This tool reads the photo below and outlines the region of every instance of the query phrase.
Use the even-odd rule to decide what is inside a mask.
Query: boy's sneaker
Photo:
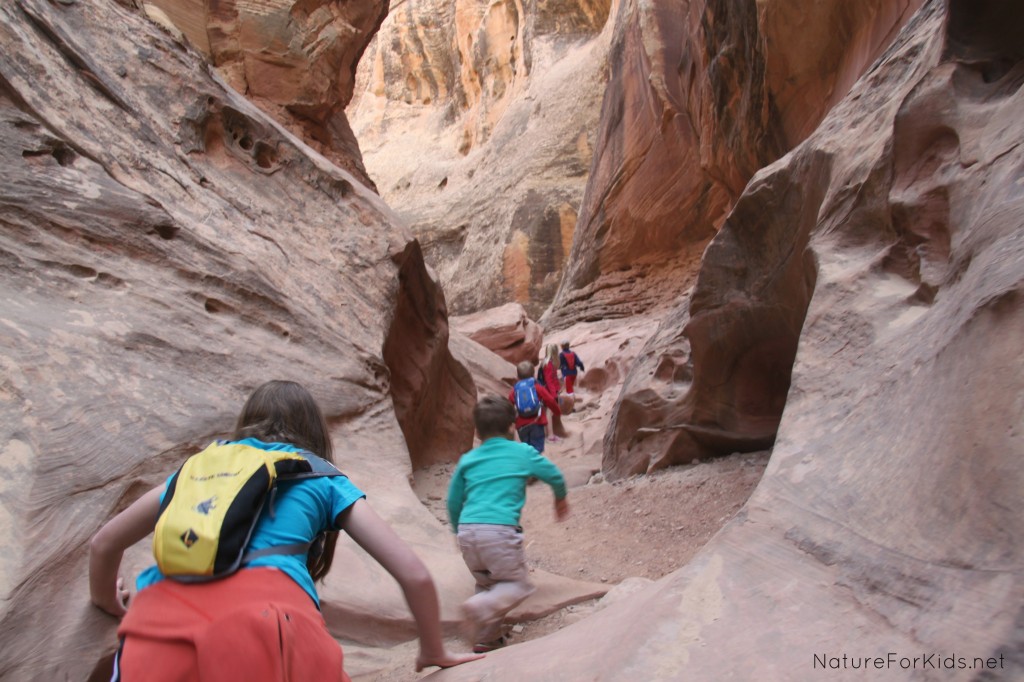
[[[506,638],[503,636],[495,640],[488,642],[475,644],[472,648],[473,653],[487,653],[506,646],[507,642]]]

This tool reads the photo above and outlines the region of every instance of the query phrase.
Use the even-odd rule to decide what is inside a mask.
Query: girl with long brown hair
[[[166,578],[155,565],[139,575],[136,595],[128,609],[128,592],[118,574],[123,551],[153,531],[168,485],[157,486],[105,524],[93,537],[90,547],[90,587],[93,604],[122,620],[118,633],[122,643],[115,660],[115,680],[158,682],[164,680],[320,680],[346,681],[341,648],[326,629],[315,586],[330,571],[339,530],[344,531],[399,582],[416,623],[421,644],[415,670],[428,666],[448,667],[480,657],[450,653],[442,642],[438,600],[433,580],[421,560],[370,507],[363,494],[347,477],[340,475],[280,481],[273,503],[261,512],[247,546],[254,550],[298,544],[310,546],[304,554],[271,553],[258,556],[227,577],[209,582],[189,583]],[[325,419],[314,399],[302,385],[287,381],[270,381],[257,388],[245,403],[229,441],[260,449],[306,452],[333,463],[333,451]]]

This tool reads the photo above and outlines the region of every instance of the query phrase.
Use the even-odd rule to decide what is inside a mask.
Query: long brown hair
[[[292,381],[272,380],[261,385],[249,396],[238,417],[232,439],[237,440],[253,438],[266,442],[283,442],[306,450],[334,464],[333,449],[326,421],[321,410],[312,396],[302,385]],[[307,568],[314,581],[322,581],[331,568],[338,535],[337,531],[329,531],[314,540],[307,557]]]

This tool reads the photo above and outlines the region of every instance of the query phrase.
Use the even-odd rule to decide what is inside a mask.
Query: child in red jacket
[[[574,394],[574,385],[578,371],[584,371],[585,367],[581,359],[574,351],[570,350],[570,341],[563,341],[561,345],[563,351],[559,354],[560,366],[562,376],[565,382],[566,393],[571,396]]]
[[[562,387],[558,377],[559,350],[557,344],[549,344],[546,348],[546,354],[541,360],[537,378],[539,383],[543,384],[547,391],[553,395],[558,402]],[[559,434],[564,435],[564,430],[561,424],[561,415],[553,413],[548,430],[548,441],[555,442],[560,441]]]
[[[539,452],[543,453],[545,442],[545,428],[547,421],[544,405],[550,408],[555,416],[561,414],[557,401],[546,388],[538,383],[534,377],[533,364],[529,361],[522,361],[517,367],[518,380],[515,387],[510,391],[508,398],[516,408],[515,427],[522,442],[531,445]]]

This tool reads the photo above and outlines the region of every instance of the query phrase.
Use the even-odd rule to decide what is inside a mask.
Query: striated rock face
[[[854,83],[875,59],[891,42],[910,16],[923,4],[922,0],[866,0],[854,3],[834,1],[814,3],[813,10],[798,3],[779,1],[758,2],[758,21],[763,40],[766,86],[778,114],[786,144],[789,149],[808,137],[826,114],[848,93]]]
[[[747,423],[752,438],[760,415],[787,382],[773,383],[770,372],[788,355],[796,358],[770,465],[749,503],[690,564],[626,602],[552,635],[438,676],[444,680],[479,679],[498,674],[529,679],[574,679],[621,670],[636,679],[811,679],[823,673],[850,680],[863,676],[841,659],[894,655],[885,672],[896,679],[936,676],[953,680],[1021,678],[1024,516],[1021,416],[1024,379],[1018,348],[1024,331],[1024,193],[1024,53],[1007,28],[1024,22],[1019,5],[929,1],[909,22],[893,44],[803,144],[755,176],[707,252],[687,316],[676,312],[677,338],[664,323],[654,340],[678,348],[678,355],[651,367],[661,385],[683,387],[678,403],[652,401],[671,420]],[[685,452],[723,437],[716,430],[666,425]],[[910,668],[913,656],[952,659],[948,668]],[[684,371],[687,353],[693,356],[692,376]],[[583,650],[589,655],[565,658],[564,652]]]
[[[247,392],[268,378],[294,378],[309,387],[327,412],[342,469],[357,482],[404,537],[417,542],[450,605],[472,588],[464,571],[444,570],[459,559],[444,531],[407,486],[410,460],[446,450],[453,457],[472,432],[436,431],[406,407],[429,400],[464,430],[476,386],[447,352],[443,297],[402,225],[377,196],[291,135],[209,73],[204,61],[136,13],[111,2],[50,3],[44,0],[16,0],[0,8],[0,153],[5,179],[0,185],[0,405],[0,527],[6,529],[0,542],[0,676],[15,680],[85,679],[96,662],[115,648],[115,622],[87,604],[87,540],[106,519],[174,471],[186,455],[229,430]],[[366,574],[370,580],[359,585],[332,575],[325,593],[327,618],[333,632],[375,641],[411,634],[410,616],[397,592],[369,588],[385,578],[366,556],[343,542],[336,563],[350,575]],[[345,630],[368,598],[390,621],[351,633]],[[151,559],[145,542],[125,556],[124,575],[129,582]],[[412,380],[402,358],[432,370]]]
[[[491,394],[505,396],[516,380],[516,367],[483,346],[453,329],[449,339],[449,349],[458,362],[467,368],[472,376],[476,385],[478,398]]]
[[[529,318],[521,305],[514,303],[465,316],[451,318],[451,324],[455,330],[492,351],[514,365],[522,361],[536,362],[540,354],[543,336],[543,332],[539,326]]]
[[[615,20],[610,62],[613,66],[605,94],[594,159],[568,268],[553,304],[541,321],[545,327],[559,328],[581,320],[626,316],[671,303],[692,283],[703,247],[713,234],[752,173],[785,150],[778,121],[764,81],[765,65],[754,3],[706,2],[688,3],[684,12],[628,0],[620,5]]]
[[[360,66],[357,92],[349,112],[369,172],[385,200],[397,209],[423,244],[425,258],[438,273],[453,313],[466,314],[515,301],[537,318],[554,295],[569,253],[597,126],[598,102],[604,86],[607,34],[601,34],[610,10],[607,0],[542,3],[410,0],[396,5],[368,49]]]
[[[434,56],[449,41],[470,58],[408,61],[402,82],[374,77],[358,104],[389,197],[420,229],[427,260],[453,255],[438,268],[467,311],[515,296],[532,315],[575,242],[566,282],[545,321],[588,361],[580,382],[584,455],[603,454],[609,478],[775,441],[771,465],[750,502],[690,564],[639,593],[553,635],[436,674],[437,679],[813,679],[843,655],[950,656],[999,660],[995,678],[1022,679],[1024,469],[1021,454],[1024,221],[1024,62],[1019,5],[962,0],[911,2],[816,3],[814,13],[771,1],[744,4],[711,0],[678,9],[643,4],[417,5],[404,35]],[[328,413],[341,465],[426,560],[437,580],[449,629],[471,586],[449,537],[407,488],[410,465],[442,460],[465,446],[468,407],[479,392],[501,388],[509,367],[455,332],[450,357],[446,300],[401,220],[353,174],[335,167],[210,75],[198,56],[117,3],[14,0],[0,6],[0,226],[0,402],[0,595],[0,675],[19,680],[81,679],[115,646],[113,621],[86,605],[85,543],[101,522],[164,477],[190,451],[228,429],[245,392],[271,375],[310,385]],[[407,639],[412,627],[396,586],[361,552],[344,541],[323,594],[325,618],[336,637],[379,645]],[[541,575],[542,589],[521,611],[533,617],[602,590]],[[609,42],[611,83],[598,136],[591,103]],[[128,577],[148,562],[142,546],[125,557]],[[381,74],[392,56],[420,51],[373,49]],[[975,680],[989,673],[943,669],[942,679]],[[596,159],[585,196],[581,187],[592,154]],[[443,405],[443,424],[423,407]],[[413,146],[419,129],[432,145]]]
[[[349,171],[369,187],[374,187],[363,167],[359,148],[344,111],[352,98],[357,65],[367,45],[388,12],[388,3],[382,0],[359,0],[340,3],[327,0],[278,1],[198,0],[147,0],[147,5],[158,8],[197,47],[206,54],[231,87],[236,89],[330,160]]]
[[[797,340],[814,278],[794,256],[778,278],[778,249],[793,245],[778,235],[796,215],[807,232],[816,217],[803,209],[814,202],[814,188],[777,189],[768,212],[762,204],[737,205],[737,198],[753,174],[808,134],[921,3],[915,2],[828,3],[811,13],[784,3],[745,4],[710,1],[689,4],[686,12],[670,12],[640,3],[623,3],[616,14],[612,51],[616,58],[602,108],[602,123],[570,262],[555,301],[540,320],[545,329],[561,329],[580,322],[645,315],[663,322],[630,372],[605,443],[606,471],[612,478],[710,455],[765,448],[771,444],[784,406]],[[710,260],[739,271],[747,287],[785,290],[783,305],[741,309],[732,291],[705,265],[697,285],[697,272]],[[729,215],[738,228],[707,246]],[[727,311],[691,321],[691,314],[706,307]],[[794,99],[797,92],[814,104],[803,106]],[[799,40],[807,32],[822,39]],[[792,22],[792,11],[805,18]]]
[[[864,3],[816,2],[813,10],[791,2],[736,2],[717,0],[687,3],[685,11],[627,0],[617,9],[611,51],[612,70],[602,106],[601,124],[570,261],[554,302],[540,322],[547,328],[559,328],[583,320],[617,317],[673,306],[693,282],[702,253],[755,171],[774,160],[806,136],[892,38],[921,0],[874,0]]]

